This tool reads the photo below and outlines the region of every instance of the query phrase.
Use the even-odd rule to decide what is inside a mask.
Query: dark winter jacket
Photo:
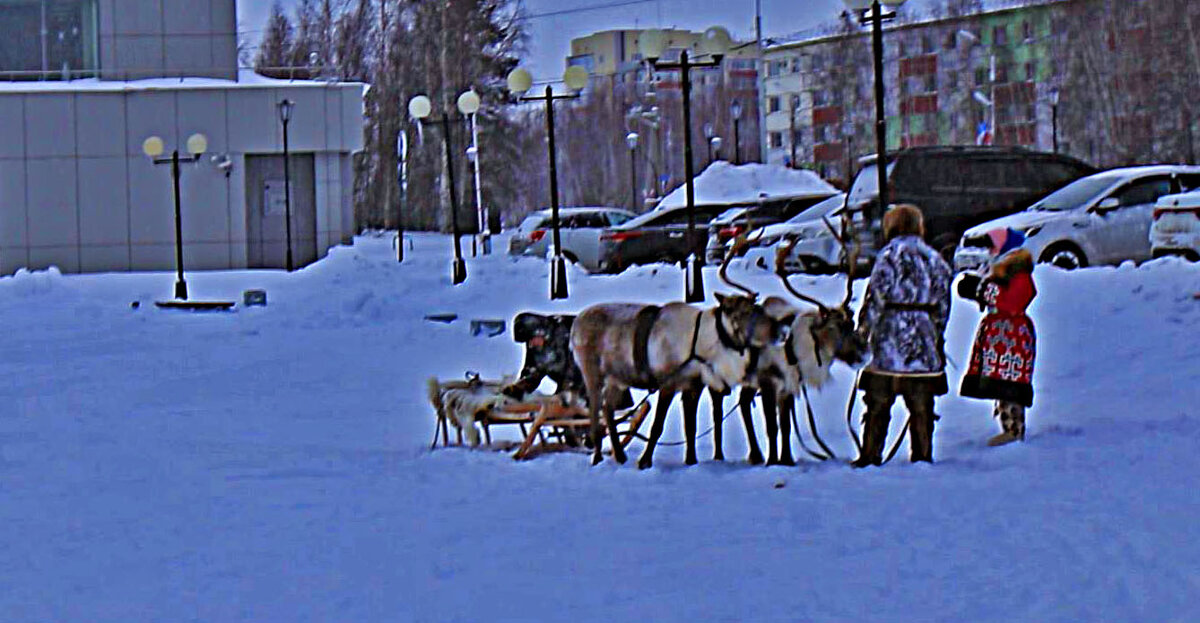
[[[504,393],[516,397],[534,392],[544,378],[548,377],[557,384],[556,392],[575,391],[582,396],[585,392],[582,374],[575,362],[570,346],[570,334],[574,315],[543,315],[531,313],[520,313],[513,320],[513,336],[515,341],[525,344],[525,360],[518,380],[505,388]]]
[[[1016,402],[1027,407],[1033,405],[1032,375],[1036,349],[1036,334],[1032,320],[1025,313],[1037,293],[1032,277],[1033,259],[1027,250],[1018,249],[998,258],[982,281],[965,276],[959,283],[960,295],[979,302],[990,311],[981,321],[974,341],[969,368],[963,379],[960,392],[963,396]]]
[[[950,286],[952,271],[940,254],[929,246],[919,236],[908,235],[895,238],[888,242],[877,256],[868,286],[867,295],[860,313],[859,325],[868,335],[872,359],[864,374],[904,376],[938,376],[944,380],[943,340],[950,307]]]

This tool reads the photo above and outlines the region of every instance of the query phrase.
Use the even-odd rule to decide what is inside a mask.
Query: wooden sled
[[[469,427],[468,436],[477,436],[474,426],[479,425],[484,439],[470,439],[472,446],[481,442],[488,447],[507,449],[517,444],[493,444],[491,426],[514,425],[519,426],[522,441],[513,457],[520,461],[544,452],[564,450],[580,446],[570,441],[585,439],[590,433],[590,417],[583,406],[567,404],[559,395],[538,395],[518,401],[499,393],[508,381],[485,381],[473,377],[463,381],[438,382],[436,378],[429,381],[429,396],[437,417],[431,449],[437,448],[439,436],[443,447],[451,445],[449,430],[451,423],[456,427],[456,445],[464,445],[464,426]],[[640,406],[615,414],[622,448],[630,443],[649,411],[649,403],[643,402]],[[455,409],[464,409],[464,403],[469,414],[451,412]]]

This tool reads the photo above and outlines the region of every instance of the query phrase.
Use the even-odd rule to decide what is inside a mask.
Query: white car
[[[1160,197],[1200,186],[1200,166],[1155,165],[1112,169],[1079,179],[1041,199],[1023,211],[977,225],[965,231],[954,256],[954,269],[959,270],[978,269],[989,260],[987,248],[967,244],[968,240],[977,239],[993,229],[1010,228],[1021,232],[1027,237],[1024,246],[1038,262],[1050,263],[1069,270],[1096,264],[1117,264],[1127,260],[1142,261],[1150,259],[1149,231],[1155,204]]]
[[[1149,237],[1152,257],[1156,258],[1169,255],[1180,255],[1193,262],[1200,261],[1200,192],[1190,192],[1182,194],[1168,195],[1160,198],[1155,206]]]
[[[574,207],[559,209],[559,235],[563,256],[569,261],[578,263],[591,273],[600,270],[600,234],[605,229],[628,221],[635,217],[634,213],[622,209],[606,207]],[[551,210],[545,209],[531,213],[520,224],[510,240],[509,255],[530,255],[545,258],[551,245],[553,235]]]

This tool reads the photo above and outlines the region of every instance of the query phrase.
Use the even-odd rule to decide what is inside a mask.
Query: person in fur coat
[[[976,301],[988,311],[981,321],[975,337],[968,370],[961,383],[960,394],[969,397],[996,400],[994,414],[1000,421],[1002,432],[988,440],[988,445],[995,446],[1025,439],[1025,412],[1033,400],[1032,376],[1035,356],[1036,335],[1033,323],[1026,312],[1037,292],[1032,276],[1034,263],[1031,254],[1021,247],[1025,236],[1012,229],[996,229],[974,243],[978,246],[988,246],[994,258],[986,275],[982,277],[968,273],[959,280],[958,293],[964,298]]]
[[[944,335],[950,308],[950,286],[952,271],[939,253],[924,242],[923,214],[915,205],[897,205],[884,214],[882,228],[886,243],[876,258],[859,318],[859,330],[865,334],[871,351],[871,361],[861,374],[858,388],[865,392],[866,412],[863,419],[863,445],[860,456],[851,464],[856,467],[882,464],[882,454],[890,421],[890,412],[897,395],[902,395],[910,415],[910,461],[933,462],[932,441],[935,421],[934,398],[949,391],[945,374]]]

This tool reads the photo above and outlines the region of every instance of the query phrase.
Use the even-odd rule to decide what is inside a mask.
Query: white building
[[[207,150],[197,162],[182,165],[180,184],[184,269],[283,268],[286,234],[284,188],[283,131],[278,104],[286,99],[296,103],[288,128],[292,251],[296,267],[313,262],[335,245],[352,242],[353,226],[351,153],[362,149],[362,85],[354,83],[272,80],[237,68],[235,0],[5,0],[0,3],[0,274],[55,265],[64,272],[163,270],[175,268],[175,214],[171,165],[157,165],[143,153],[144,140],[155,135],[163,140],[166,158],[176,149],[186,157],[188,137],[198,133],[207,137]]]

